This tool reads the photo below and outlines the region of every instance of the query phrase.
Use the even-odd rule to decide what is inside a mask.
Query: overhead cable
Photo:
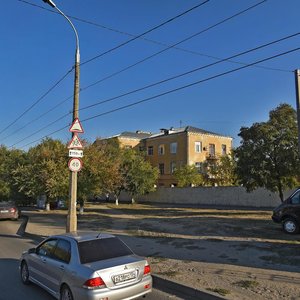
[[[72,72],[73,68],[70,69],[70,70],[65,73],[63,77],[62,77],[53,85],[41,96],[31,105],[22,113],[13,121],[3,129],[0,132],[1,135],[4,132],[19,120],[34,107],[41,101],[57,86]]]
[[[244,51],[225,58],[213,63],[198,67],[189,71],[176,75],[154,83],[145,86],[128,92],[124,93],[120,95],[109,98],[81,108],[79,111],[82,111],[106,103],[116,100],[121,98],[141,91],[172,80],[179,78],[203,69],[208,68],[223,62],[228,61],[234,58],[250,53],[269,46],[300,35],[300,32],[289,35],[279,39],[258,46]],[[40,132],[44,129],[54,124],[58,121],[66,117],[72,113],[72,112],[65,114],[49,124],[28,136],[19,141],[15,144],[11,145],[13,146]],[[248,66],[245,62],[241,65]],[[289,71],[292,72],[294,71]]]
[[[202,83],[224,76],[241,70],[263,62],[267,61],[289,54],[300,50],[300,47],[299,47],[271,56],[237,68],[217,74],[201,80],[196,81],[192,83],[164,92],[129,104],[101,113],[85,119],[81,120],[81,123],[83,123],[102,116],[106,115],[138,105],[144,103],[148,102],[169,94],[183,90]],[[26,147],[43,139],[61,131],[69,127],[65,126],[52,132],[43,137],[31,142],[26,144],[22,148]]]

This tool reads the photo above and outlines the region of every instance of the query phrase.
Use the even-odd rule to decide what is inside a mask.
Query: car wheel
[[[21,279],[24,285],[25,283],[26,285],[30,283],[29,278],[29,272],[27,263],[24,260],[21,264],[20,275],[21,275]]]
[[[67,285],[63,285],[61,289],[60,298],[60,300],[73,300],[73,298],[72,293],[70,289]]]
[[[293,234],[297,233],[299,230],[299,226],[297,222],[298,221],[294,221],[296,220],[292,218],[288,218],[284,220],[282,224],[283,229],[286,233]]]

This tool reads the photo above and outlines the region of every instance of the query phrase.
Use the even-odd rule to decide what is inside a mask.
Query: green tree
[[[207,161],[204,165],[205,170],[206,168],[206,183],[208,183],[212,185],[223,186],[231,186],[236,185],[237,181],[236,172],[236,163],[234,159],[233,155],[223,155],[216,161],[212,164],[208,164]]]
[[[158,168],[152,167],[150,163],[139,153],[134,150],[130,149],[124,149],[123,152],[122,162],[120,166],[120,171],[122,175],[123,181],[123,186],[120,187],[128,192],[132,198],[132,203],[135,203],[135,196],[140,196],[155,190],[155,185],[157,181],[159,174]]]
[[[83,165],[83,169],[79,172],[78,179],[78,199],[84,202],[86,200],[90,197],[94,197],[100,195],[104,193],[110,193],[114,192],[114,188],[118,183],[120,179],[119,168],[119,162],[120,160],[118,152],[119,151],[114,145],[98,143],[94,143],[86,146],[84,152]]]
[[[297,129],[296,112],[289,104],[282,104],[270,112],[268,121],[254,124],[250,127],[242,127],[239,134],[241,138],[241,145],[235,150],[235,154],[237,161],[237,175],[240,183],[244,185],[249,192],[259,187],[263,187],[273,192],[278,192],[282,202],[283,200],[283,191],[288,188],[292,188],[298,184],[299,172],[299,159],[298,146]]]
[[[15,149],[9,150],[4,146],[0,146],[0,200],[7,200],[11,199],[19,201],[24,198],[24,194],[18,192],[14,184],[13,172],[17,166],[23,164],[26,159],[26,153],[20,150]]]
[[[174,170],[174,176],[177,181],[178,188],[179,187],[199,186],[204,184],[204,179],[203,175],[199,173],[197,168],[193,165],[184,165],[184,166]]]
[[[35,147],[29,149],[27,162],[17,167],[14,172],[14,177],[15,183],[18,188],[18,190],[24,192],[29,197],[35,198],[41,195],[47,195],[47,202],[55,200],[59,197],[63,198],[67,198],[68,194],[69,178],[69,172],[67,166],[67,151],[66,146],[59,141],[47,138]]]

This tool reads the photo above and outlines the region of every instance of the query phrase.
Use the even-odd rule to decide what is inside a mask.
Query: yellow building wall
[[[160,186],[164,186],[168,187],[177,183],[171,171],[171,163],[174,162],[177,168],[183,165],[195,165],[196,162],[203,162],[208,158],[209,150],[209,144],[215,144],[215,158],[219,158],[222,153],[222,145],[226,145],[226,153],[229,154],[232,148],[232,138],[198,133],[186,132],[164,135],[163,135],[145,140],[145,149],[147,152],[149,146],[153,146],[153,155],[146,155],[152,166],[159,167],[159,164],[164,164],[164,174],[159,176],[158,185]],[[177,154],[171,154],[170,144],[177,142]],[[202,150],[199,154],[195,150],[195,142],[202,142]],[[159,154],[159,147],[164,145],[164,154]]]
[[[189,139],[188,148],[188,163],[189,165],[193,165],[197,162],[204,162],[209,156],[209,144],[214,144],[215,146],[215,157],[219,159],[222,154],[222,145],[226,145],[226,153],[229,155],[232,149],[232,138],[228,137],[224,137],[215,135],[202,134],[189,132],[188,135],[188,141]],[[195,150],[195,143],[197,142],[201,142],[202,146],[202,150],[199,154]]]

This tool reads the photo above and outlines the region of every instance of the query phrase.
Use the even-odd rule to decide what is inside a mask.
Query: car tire
[[[67,285],[63,285],[61,289],[60,296],[60,300],[73,300],[73,296],[71,291],[69,287]]]
[[[21,264],[20,272],[22,283],[27,285],[30,284],[29,276],[29,272],[27,263],[24,260]]]
[[[285,218],[287,219],[283,220],[282,225],[284,231],[289,234],[295,234],[299,232],[299,225],[297,221],[293,218]]]

